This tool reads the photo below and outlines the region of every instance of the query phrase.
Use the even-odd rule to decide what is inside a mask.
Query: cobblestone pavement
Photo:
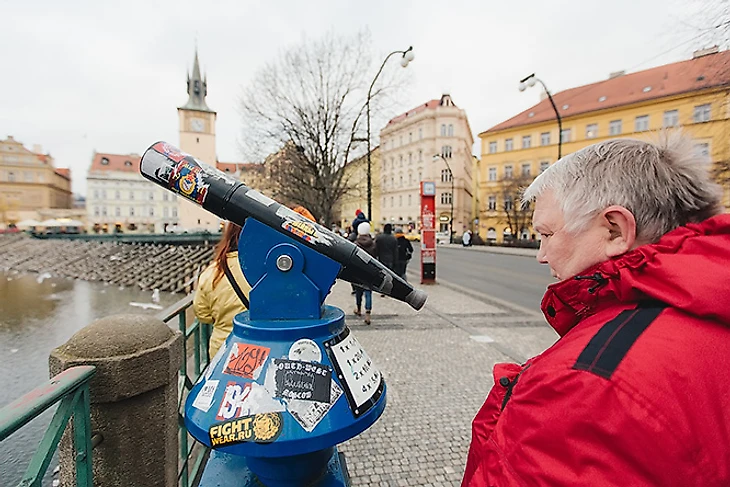
[[[374,293],[372,322],[369,326],[353,314],[354,300],[348,283],[337,281],[326,303],[342,308],[347,314],[348,325],[385,377],[387,388],[387,406],[383,415],[370,429],[339,446],[345,454],[353,486],[459,486],[462,478],[471,434],[471,422],[493,384],[491,372],[494,363],[500,361],[522,361],[542,351],[554,342],[557,336],[537,313],[443,284],[422,287],[430,294],[424,310],[417,312],[404,303]]]

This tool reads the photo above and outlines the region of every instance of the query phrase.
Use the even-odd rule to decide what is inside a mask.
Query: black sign
[[[329,403],[330,399],[331,375],[331,368],[318,363],[280,359],[274,359],[276,389],[275,397],[287,399],[295,399]]]

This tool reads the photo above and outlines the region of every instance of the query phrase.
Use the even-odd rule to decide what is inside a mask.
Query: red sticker
[[[270,348],[254,345],[242,343],[235,343],[229,354],[226,362],[223,368],[224,373],[248,379],[257,380],[260,374],[261,370],[269,355]]]

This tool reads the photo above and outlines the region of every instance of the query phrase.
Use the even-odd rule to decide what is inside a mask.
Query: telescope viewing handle
[[[338,278],[390,296],[407,303],[418,311],[426,303],[427,293],[416,289],[358,246],[337,234],[299,214],[241,182],[181,151],[172,145],[164,142],[157,142],[145,151],[140,162],[140,173],[147,179],[199,205],[219,217],[243,226],[245,219],[250,216],[283,234],[299,241],[342,265]]]

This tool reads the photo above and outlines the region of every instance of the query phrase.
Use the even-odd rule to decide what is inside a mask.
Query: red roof
[[[71,179],[71,172],[69,168],[55,168],[55,173],[61,176],[70,181]]]
[[[611,108],[715,87],[730,85],[730,50],[693,59],[665,65],[634,73],[623,75],[610,79],[556,93],[553,98],[562,118],[603,109]],[[487,130],[483,134],[555,119],[555,113],[547,97],[541,102],[513,117]]]
[[[423,111],[427,109],[432,109],[440,106],[441,99],[435,99],[429,101],[410,110],[402,114],[395,117],[388,122],[388,125],[399,122],[407,118]]]
[[[111,171],[134,172],[138,172],[139,170],[140,156],[135,154],[125,155],[101,153],[95,153],[92,162],[90,170],[93,171]]]

